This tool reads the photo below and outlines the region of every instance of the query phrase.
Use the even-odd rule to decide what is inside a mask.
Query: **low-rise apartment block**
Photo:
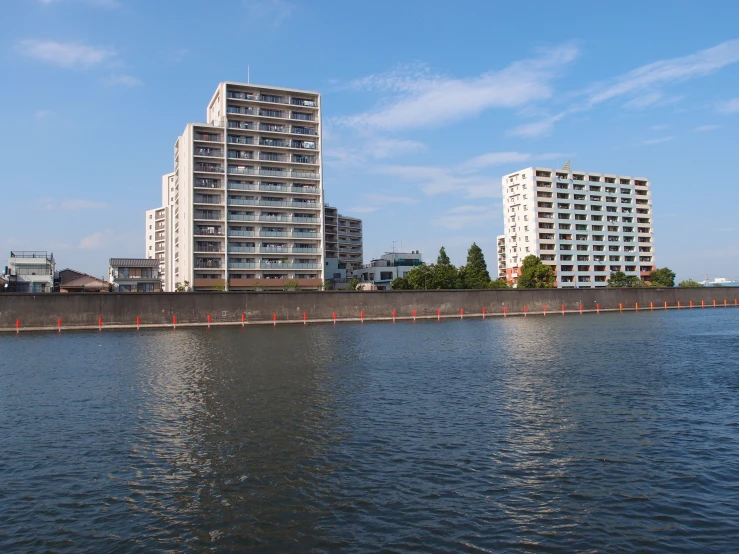
[[[109,281],[114,292],[161,292],[161,281],[159,269],[159,261],[155,259],[125,258],[111,258],[109,261]]]
[[[505,239],[505,235],[498,235],[497,238],[497,279],[507,279],[506,270],[506,258]]]
[[[360,284],[371,284],[373,290],[390,290],[390,286],[393,280],[399,277],[405,277],[409,271],[418,266],[423,265],[422,256],[419,251],[404,252],[390,252],[383,255],[378,259],[374,259],[368,264],[363,265],[356,269],[351,273],[351,277],[356,278],[360,281]]]
[[[518,276],[518,268],[526,256],[533,254],[556,269],[557,287],[606,287],[610,273],[620,271],[630,276],[645,278],[655,267],[654,239],[650,182],[647,178],[560,169],[531,167],[504,176],[502,180],[505,226],[504,242],[506,279],[515,282]]]
[[[55,260],[53,254],[45,251],[11,251],[5,271],[5,279],[7,287],[3,286],[7,292],[50,293],[54,291],[55,267]]]
[[[301,288],[320,288],[323,283],[324,267],[323,198],[320,139],[320,96],[317,92],[229,82],[219,84],[206,110],[206,123],[189,123],[175,144],[174,172],[163,177],[163,198],[165,234],[163,250],[152,244],[154,253],[164,258],[164,284],[169,292],[185,282],[195,290],[280,288],[295,280]]]

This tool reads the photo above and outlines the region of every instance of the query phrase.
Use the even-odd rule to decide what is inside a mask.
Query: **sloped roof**
[[[146,267],[159,268],[159,261],[155,259],[126,258],[125,258],[111,258],[109,262],[111,267]]]
[[[65,282],[61,284],[61,288],[77,287],[94,288],[88,285],[100,285],[101,288],[108,287],[111,285],[108,282],[92,276],[84,274],[79,277]]]

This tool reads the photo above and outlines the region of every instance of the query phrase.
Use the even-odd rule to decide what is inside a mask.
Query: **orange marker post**
[[[704,308],[704,302],[702,299],[701,304],[701,308]]]
[[[507,309],[504,305],[503,311],[504,315],[504,318],[507,317]]]
[[[415,308],[412,313],[413,313],[413,320],[415,323],[416,319],[417,312]]]
[[[175,315],[173,315],[173,329],[176,329],[177,320],[177,316]]]
[[[596,311],[598,315],[600,312],[600,305],[598,304],[596,304]]]
[[[622,303],[619,303],[619,311],[622,312]]]
[[[635,311],[637,311],[638,313],[639,306],[637,301],[635,304]]]
[[[440,321],[440,309],[437,309],[437,321]]]
[[[364,312],[362,311],[360,313],[361,321],[363,324],[364,320]]]
[[[565,305],[562,305],[561,308],[562,314],[564,317],[565,313]]]
[[[60,318],[58,318],[58,323],[57,321],[58,327],[58,332],[61,332],[62,323],[62,319]]]
[[[99,317],[98,323],[99,329],[100,332],[102,329],[103,321],[102,317]]]
[[[304,325],[308,324],[307,323],[307,313],[305,312],[303,313],[303,317]]]
[[[396,315],[396,311],[394,308],[392,311],[392,320],[394,324],[395,322]]]
[[[483,320],[485,319],[486,309],[485,307],[482,307],[482,316]]]
[[[241,315],[241,321],[242,327],[244,326],[245,322],[245,315],[243,312]]]
[[[140,328],[140,316],[137,316],[136,320],[137,330],[141,329]]]
[[[17,334],[18,333],[20,328],[20,320],[18,319],[16,319],[15,325],[16,329]]]
[[[209,313],[207,316],[207,324],[208,328],[210,328],[211,320],[211,316]]]
[[[546,316],[546,306],[543,306],[543,315]]]
[[[583,308],[582,304],[579,304],[579,312],[581,316],[583,312]]]
[[[460,319],[463,319],[464,313],[464,309],[462,308],[460,308]]]
[[[528,316],[527,315],[527,308],[525,305],[523,309],[524,313],[524,317]]]
[[[693,306],[693,302],[691,299],[689,302],[689,306],[692,310]]]
[[[724,307],[727,307],[727,302],[725,298],[724,303]]]
[[[713,306],[715,309],[716,305],[716,300],[713,300]]]
[[[666,311],[668,307],[668,303],[666,302],[664,302],[664,308]]]
[[[333,312],[333,323],[335,326],[336,322],[336,312]]]
[[[273,313],[273,326],[276,326],[277,316],[277,314],[275,313]]]
[[[681,304],[679,300],[678,299],[677,304],[678,309],[682,308],[681,307]]]

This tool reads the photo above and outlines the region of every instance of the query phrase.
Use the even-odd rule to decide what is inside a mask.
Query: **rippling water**
[[[431,322],[196,329],[169,331],[0,335],[0,551],[196,551],[489,552],[736,551],[739,547],[739,310],[718,310]]]

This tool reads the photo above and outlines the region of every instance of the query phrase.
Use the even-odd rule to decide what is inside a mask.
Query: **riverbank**
[[[11,332],[68,329],[88,330],[233,325],[262,325],[462,318],[469,317],[498,317],[631,311],[666,309],[692,309],[739,306],[739,287],[707,287],[662,289],[575,289],[387,291],[358,292],[352,291],[167,293],[51,294],[0,294],[0,331]]]

